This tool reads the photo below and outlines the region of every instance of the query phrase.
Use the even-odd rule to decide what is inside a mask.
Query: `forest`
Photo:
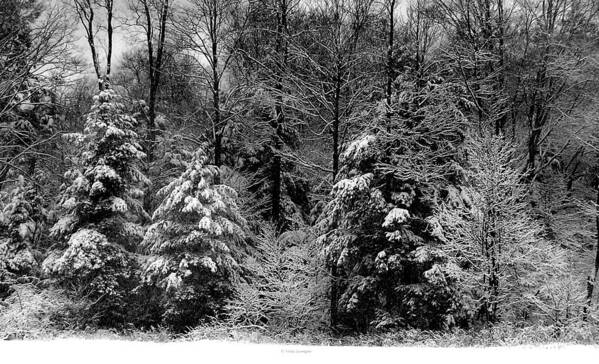
[[[380,343],[382,336],[395,343],[423,341],[475,343],[550,341],[599,342],[598,276],[599,261],[599,2],[592,0],[0,0],[0,336],[4,338],[39,338],[100,332],[194,338],[251,336],[294,342]]]

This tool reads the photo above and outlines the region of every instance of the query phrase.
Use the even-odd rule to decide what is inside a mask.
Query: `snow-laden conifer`
[[[6,193],[0,193],[0,282],[7,282],[24,275],[31,275],[37,268],[37,263],[35,258],[38,242],[42,234],[47,217],[47,211],[42,205],[42,200],[35,188],[20,175],[14,186]]]
[[[107,89],[94,96],[94,104],[87,115],[83,133],[67,134],[67,139],[81,148],[75,158],[76,165],[64,175],[70,182],[63,186],[59,202],[61,217],[51,230],[51,234],[61,242],[56,250],[51,252],[43,264],[44,272],[75,288],[78,293],[97,300],[97,308],[112,319],[122,304],[122,300],[131,283],[133,260],[131,254],[143,237],[143,230],[138,224],[146,215],[140,202],[143,195],[141,186],[148,181],[138,169],[141,159],[145,157],[134,130],[137,121],[129,115],[113,90]]]
[[[341,156],[341,167],[338,179],[331,191],[331,198],[317,222],[323,233],[319,238],[332,278],[330,310],[332,324],[348,326],[358,329],[407,325],[431,328],[452,325],[461,313],[453,294],[452,282],[443,277],[424,274],[441,258],[431,253],[423,254],[423,248],[441,243],[438,225],[432,218],[438,197],[446,190],[463,124],[465,119],[456,105],[456,96],[451,88],[431,81],[429,87],[419,91],[407,83],[404,87],[411,88],[401,101],[394,105],[391,115],[386,107],[377,109],[368,124],[374,125],[348,144]]]
[[[98,223],[109,218],[119,216],[134,220],[145,215],[140,202],[143,193],[140,186],[148,182],[146,177],[139,170],[140,161],[145,157],[135,132],[136,120],[125,112],[124,105],[118,102],[117,96],[113,90],[107,89],[94,96],[94,103],[87,117],[83,133],[67,134],[67,139],[77,144],[81,148],[76,160],[79,165],[67,172],[65,177],[72,182],[64,188],[59,204],[63,209],[63,216],[51,230],[57,236],[64,236],[76,231],[78,227],[88,224]]]
[[[216,313],[226,297],[230,294],[232,281],[236,274],[238,265],[235,258],[237,246],[244,237],[246,223],[237,207],[235,190],[225,185],[214,184],[215,176],[220,172],[216,166],[206,165],[207,158],[201,148],[196,153],[183,174],[161,189],[157,194],[164,199],[153,214],[153,223],[148,229],[142,244],[144,249],[154,257],[148,264],[144,273],[144,280],[146,284],[156,285],[164,290],[164,300],[167,310],[165,316],[166,321],[176,327],[192,324],[203,316]]]

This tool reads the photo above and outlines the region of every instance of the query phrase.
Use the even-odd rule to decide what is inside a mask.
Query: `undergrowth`
[[[0,339],[56,339],[63,338],[102,339],[138,341],[187,341],[212,340],[252,343],[318,345],[331,346],[409,346],[456,347],[535,345],[559,343],[578,344],[595,344],[599,342],[599,323],[591,316],[588,321],[577,321],[565,326],[541,325],[517,326],[508,322],[465,330],[457,329],[446,331],[407,329],[373,332],[355,335],[338,335],[326,329],[290,329],[249,325],[234,325],[216,321],[209,322],[192,329],[184,335],[176,335],[162,327],[140,330],[136,328],[112,329],[97,329],[90,325],[86,326],[74,312],[87,303],[70,300],[62,291],[52,288],[39,288],[32,284],[14,285],[15,292],[0,304]]]

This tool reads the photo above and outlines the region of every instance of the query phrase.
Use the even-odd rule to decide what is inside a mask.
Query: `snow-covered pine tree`
[[[44,230],[47,217],[47,213],[42,204],[42,200],[34,187],[20,175],[15,185],[6,193],[0,192],[0,297],[7,291],[8,287],[18,279],[22,280],[37,273],[38,265],[36,259],[38,242]]]
[[[454,298],[451,281],[444,276],[434,277],[426,274],[439,257],[427,253],[427,246],[441,243],[436,235],[438,227],[433,218],[434,208],[452,177],[456,147],[461,141],[461,130],[465,120],[457,105],[455,86],[432,78],[424,88],[418,89],[415,82],[407,79],[401,81],[402,88],[393,98],[392,113],[383,102],[366,123],[375,126],[349,144],[342,153],[340,175],[331,192],[332,199],[325,208],[318,223],[323,233],[320,238],[332,277],[331,298],[331,325],[350,326],[354,330],[365,330],[369,328],[407,325],[428,328],[441,327],[455,322],[459,309]]]
[[[137,223],[147,215],[143,210],[141,200],[143,193],[140,186],[149,182],[139,170],[138,165],[144,156],[134,131],[136,120],[125,112],[124,107],[113,90],[107,89],[94,96],[94,103],[87,117],[83,133],[67,135],[67,139],[81,147],[75,159],[77,166],[66,173],[66,177],[72,182],[63,186],[59,204],[63,215],[50,231],[61,243],[59,248],[48,256],[43,264],[44,271],[71,285],[80,294],[97,300],[96,309],[102,309],[113,320],[131,283],[133,260],[130,254],[143,237],[143,228]]]
[[[226,298],[230,296],[238,267],[236,260],[236,248],[244,236],[246,222],[240,214],[236,202],[236,192],[226,185],[214,184],[214,179],[219,171],[216,166],[206,165],[207,157],[201,147],[196,153],[183,174],[162,189],[157,193],[164,198],[152,216],[154,222],[148,229],[142,244],[144,249],[155,257],[147,265],[144,274],[144,283],[162,288],[165,312],[164,319],[167,324],[177,330],[181,330],[193,325],[206,316],[218,314]]]

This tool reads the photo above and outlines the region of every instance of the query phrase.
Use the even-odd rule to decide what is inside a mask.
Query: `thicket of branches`
[[[595,325],[599,260],[599,102],[599,4],[593,0],[314,0],[188,0],[80,0],[69,2],[5,0],[0,10],[0,308],[13,304],[20,291],[56,302],[45,308],[46,326],[80,329],[84,327],[147,328],[164,325],[177,332],[215,321],[234,327],[247,326],[273,332],[368,332],[373,330],[470,328],[507,321],[519,325]],[[17,309],[0,311],[1,319],[10,322]]]

